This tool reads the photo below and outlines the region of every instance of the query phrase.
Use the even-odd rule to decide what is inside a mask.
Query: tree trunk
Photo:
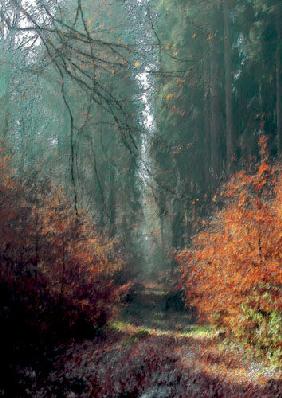
[[[210,52],[208,46],[206,50],[206,55],[204,56],[203,67],[203,75],[204,79],[203,90],[203,100],[204,118],[203,125],[205,137],[204,140],[205,145],[204,154],[204,159],[203,159],[205,171],[205,184],[208,191],[211,191],[210,167],[211,165],[211,150],[210,127]]]
[[[282,154],[282,97],[281,99],[282,93],[282,79],[281,60],[282,50],[281,52],[282,47],[281,43],[282,37],[281,19],[282,14],[281,9],[282,7],[280,1],[277,5],[276,14],[276,28],[277,34],[276,57],[276,106],[277,128],[278,150],[278,154],[281,158]]]
[[[179,166],[174,158],[174,167],[176,174],[176,194],[172,201],[172,213],[173,217],[172,222],[172,247],[176,249],[183,248],[184,242],[183,237],[184,239],[184,216],[183,199],[181,198],[182,190],[182,184]]]
[[[232,102],[232,63],[231,59],[232,55],[231,43],[230,30],[230,15],[229,0],[223,0],[224,26],[224,57],[225,79],[225,102],[226,124],[226,138],[227,160],[227,170],[228,172],[232,171],[234,162],[234,140]]]
[[[162,190],[160,190],[159,195],[158,205],[159,211],[160,232],[160,242],[162,250],[163,254],[165,250],[165,229],[166,205],[166,198]]]
[[[108,201],[109,221],[109,235],[110,237],[114,237],[116,233],[116,199],[115,190],[116,192],[115,177],[114,171],[111,167],[110,171],[109,188],[110,189]]]
[[[222,127],[220,121],[220,91],[219,87],[220,75],[218,47],[219,45],[218,40],[216,36],[214,36],[211,41],[210,74],[210,138],[210,144],[211,166],[212,179],[215,184],[215,186],[220,176],[220,159],[221,155],[220,150],[220,136]]]

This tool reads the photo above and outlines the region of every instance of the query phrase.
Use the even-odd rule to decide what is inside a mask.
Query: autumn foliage
[[[267,157],[267,141],[265,137],[261,137],[260,141],[261,155],[261,162],[256,173],[247,173],[243,171],[234,175],[221,192],[220,199],[223,205],[208,226],[193,239],[192,248],[178,253],[178,260],[181,266],[182,277],[186,292],[187,304],[196,306],[200,320],[209,322],[225,330],[226,333],[237,337],[248,346],[254,346],[276,360],[282,356],[282,249],[282,174],[280,166],[270,166]]]
[[[1,304],[0,317],[2,331],[15,344],[20,340],[27,340],[33,343],[46,338],[51,339],[90,333],[104,325],[115,309],[115,304],[119,299],[120,286],[115,283],[115,276],[123,266],[123,261],[115,250],[116,242],[103,240],[97,233],[89,217],[81,211],[78,217],[73,207],[60,188],[53,187],[47,182],[27,187],[12,175],[9,165],[9,158],[2,152],[0,160],[1,164],[0,187],[0,218],[1,222],[0,243],[0,300]]]

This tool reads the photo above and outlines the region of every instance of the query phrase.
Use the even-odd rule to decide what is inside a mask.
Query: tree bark
[[[282,46],[281,42],[282,38],[282,30],[281,26],[282,20],[281,15],[282,17],[282,8],[280,0],[277,5],[276,14],[276,30],[277,34],[276,55],[276,109],[277,127],[278,149],[278,154],[281,158],[282,154],[282,97],[282,71],[281,64]]]
[[[232,171],[234,162],[234,133],[232,105],[232,59],[231,61],[232,53],[231,45],[230,28],[230,13],[229,0],[223,0],[224,27],[224,57],[225,79],[225,102],[226,124],[226,138],[227,160],[227,171],[230,172]]]
[[[115,177],[114,170],[110,169],[109,188],[110,192],[109,193],[108,203],[109,215],[109,235],[112,239],[115,236],[116,232],[116,199],[115,190],[116,192]]]
[[[203,66],[203,76],[204,80],[203,85],[203,102],[204,116],[203,125],[205,137],[204,140],[205,144],[205,148],[204,153],[205,158],[203,159],[204,163],[205,173],[205,184],[208,190],[211,191],[210,167],[211,165],[211,150],[210,127],[210,51],[207,45],[206,54],[204,57]]]
[[[216,185],[216,181],[219,179],[221,170],[220,163],[220,136],[222,127],[220,121],[220,87],[219,89],[220,74],[219,59],[218,48],[219,44],[216,35],[212,39],[211,43],[210,72],[210,145],[211,167],[212,180]]]

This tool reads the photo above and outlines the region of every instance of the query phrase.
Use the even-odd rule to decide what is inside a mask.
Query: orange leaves
[[[266,284],[269,288],[270,297],[273,297],[272,308],[280,308],[282,299],[277,297],[275,286],[282,284],[282,232],[282,177],[281,168],[277,167],[273,170],[264,160],[255,175],[248,175],[244,172],[239,173],[231,178],[230,182],[226,186],[222,195],[229,199],[224,209],[215,216],[210,227],[196,236],[193,241],[192,248],[178,254],[177,259],[181,267],[182,274],[186,289],[186,297],[189,305],[194,305],[198,308],[201,319],[206,319],[231,329],[237,323],[241,313],[241,307],[246,301],[261,284]],[[264,139],[262,144],[266,145]]]
[[[269,153],[268,148],[268,137],[265,135],[261,135],[259,138],[259,145],[261,158],[264,163],[268,157]]]
[[[263,162],[260,166],[258,171],[258,175],[261,176],[267,172],[271,171],[270,170],[270,166],[265,162]]]

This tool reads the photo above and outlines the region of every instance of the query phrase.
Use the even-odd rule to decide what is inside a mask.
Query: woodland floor
[[[38,374],[32,369],[25,369],[26,396],[31,396],[36,398],[47,397],[69,398],[80,397],[143,398],[163,398],[224,397],[228,398],[251,397],[277,398],[282,396],[281,373],[252,360],[240,349],[227,349],[209,329],[191,324],[187,314],[174,311],[165,311],[164,304],[165,291],[161,285],[146,284],[145,289],[119,316],[112,324],[107,333],[90,340],[73,341],[57,348],[49,374]]]

